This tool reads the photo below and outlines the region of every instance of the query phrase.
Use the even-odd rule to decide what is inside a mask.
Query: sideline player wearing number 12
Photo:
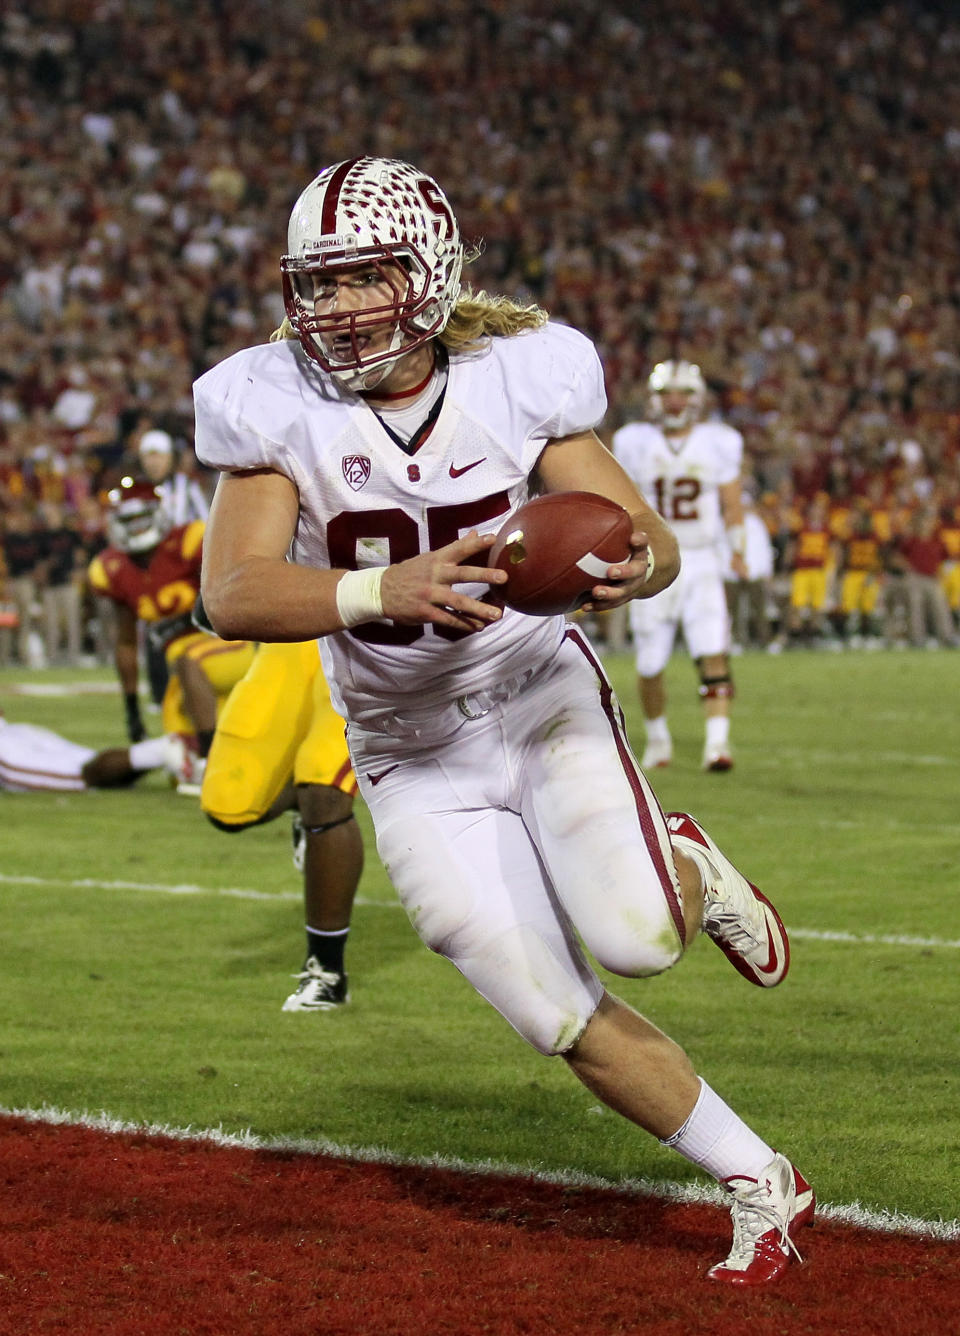
[[[792,1164],[749,1128],[696,1073],[680,1047],[604,988],[583,947],[603,966],[623,976],[653,975],[671,966],[703,929],[750,981],[768,987],[784,978],[790,955],[780,918],[691,816],[663,813],[630,750],[615,697],[589,642],[561,616],[531,617],[484,597],[507,577],[484,563],[498,527],[532,492],[594,491],[619,503],[634,517],[629,559],[610,567],[592,591],[592,607],[607,608],[666,589],[678,572],[677,541],[593,432],[606,410],[602,370],[591,342],[533,307],[461,290],[462,245],[452,208],[435,180],[402,161],[362,157],[328,167],[304,190],[292,213],[282,270],[288,337],[236,353],[196,383],[197,454],[221,473],[205,547],[203,599],[220,634],[283,642],[319,637],[324,668],[347,729],[354,770],[376,828],[378,851],[420,938],[447,958],[536,1050],[561,1057],[595,1095],[728,1186],[734,1215],[734,1247],[709,1273],[721,1282],[755,1286],[777,1278],[797,1251],[792,1235],[813,1216],[813,1191]]]
[[[672,527],[679,543],[682,561],[679,578],[661,600],[632,603],[629,614],[634,642],[639,691],[648,740],[641,764],[646,769],[668,765],[672,758],[672,741],[667,723],[664,675],[680,627],[700,678],[699,690],[706,718],[702,767],[708,771],[728,771],[733,763],[729,740],[729,716],[734,687],[730,671],[731,630],[724,585],[725,558],[724,539],[729,544],[731,573],[738,579],[746,579],[746,536],[740,479],[743,443],[740,433],[725,423],[701,420],[706,400],[706,385],[699,367],[685,360],[659,362],[647,380],[651,422],[627,423],[613,435],[612,451],[635,483]]]

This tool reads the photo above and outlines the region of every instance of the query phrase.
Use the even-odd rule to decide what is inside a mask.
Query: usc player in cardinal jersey
[[[255,646],[249,641],[214,641],[192,626],[190,616],[199,589],[204,525],[199,520],[183,526],[173,526],[153,485],[127,477],[109,493],[107,521],[108,546],[93,559],[87,571],[92,590],[110,599],[115,608],[115,665],[124,696],[127,732],[131,742],[139,742],[147,735],[139,705],[139,626],[142,622],[153,644],[161,646],[171,672],[162,703],[163,733],[198,739],[195,745],[201,757],[212,739],[218,708],[252,661]]]

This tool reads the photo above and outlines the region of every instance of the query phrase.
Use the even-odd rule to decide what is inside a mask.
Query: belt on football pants
[[[536,674],[537,669],[529,668],[522,673],[493,687],[458,697],[456,703],[459,713],[468,720],[474,720],[484,717],[498,704],[505,702],[521,692]]]
[[[359,728],[391,737],[425,740],[446,737],[466,721],[475,721],[483,718],[497,705],[505,702],[521,692],[541,670],[542,666],[533,667],[494,686],[470,693],[466,693],[449,702],[428,704],[415,710],[385,712],[356,721]]]

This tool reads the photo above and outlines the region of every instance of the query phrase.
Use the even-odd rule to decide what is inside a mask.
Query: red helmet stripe
[[[336,214],[342,187],[349,173],[361,159],[355,158],[341,163],[332,176],[327,186],[322,207],[321,222],[321,234],[325,236],[336,234]]]

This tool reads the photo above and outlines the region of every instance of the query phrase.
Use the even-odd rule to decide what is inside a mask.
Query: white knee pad
[[[600,1001],[603,986],[585,960],[574,935],[542,884],[542,873],[531,852],[525,855],[526,875],[512,893],[490,873],[486,881],[478,882],[465,867],[456,868],[455,855],[441,858],[439,842],[405,824],[392,824],[381,835],[378,848],[414,928],[426,946],[448,959],[529,1044],[545,1055],[566,1052],[579,1038]]]
[[[655,926],[649,927],[637,923],[635,912],[623,914],[619,920],[608,920],[583,934],[585,945],[603,968],[623,977],[646,977],[659,974],[676,964],[685,951],[675,926],[666,916]]]
[[[567,952],[560,958],[533,928],[521,925],[510,929],[469,956],[452,955],[448,957],[474,986],[533,1048],[545,1055],[557,1055],[568,1051],[582,1035],[602,996],[602,985],[583,960],[572,962]]]

